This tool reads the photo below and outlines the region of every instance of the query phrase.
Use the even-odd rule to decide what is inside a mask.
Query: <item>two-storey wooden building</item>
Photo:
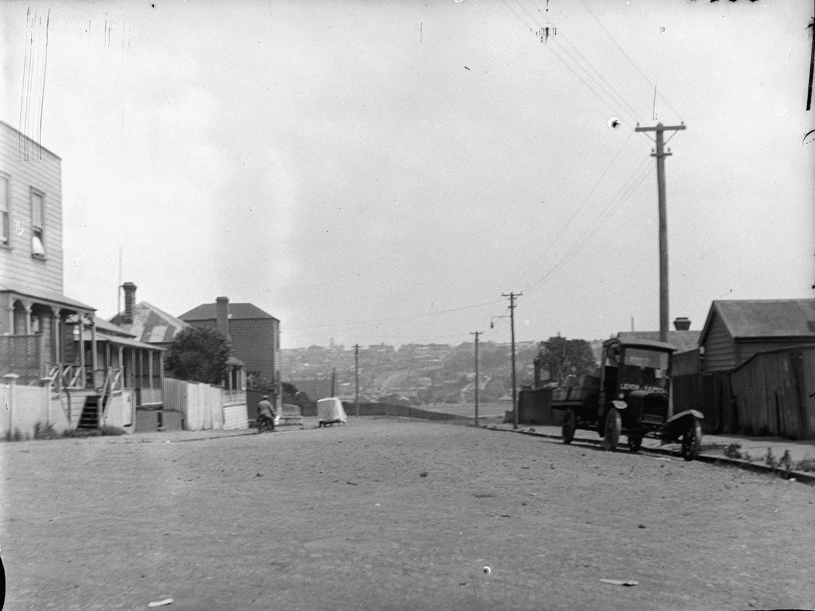
[[[148,359],[158,359],[161,350],[137,341],[135,337],[109,326],[95,316],[95,308],[64,295],[61,158],[5,123],[0,122],[0,376],[14,374],[17,384],[50,386],[54,392],[52,400],[63,408],[69,426],[97,427],[107,423],[125,427],[132,425],[133,394],[126,393],[146,379],[137,355],[146,354]]]
[[[95,308],[65,296],[63,292],[62,201],[61,158],[6,124],[0,121],[0,373],[14,373],[20,376],[20,383],[37,383],[46,376],[54,376],[59,384],[84,384],[86,356],[78,340],[84,327],[91,327]]]
[[[228,297],[218,297],[215,303],[202,304],[178,317],[192,326],[216,328],[230,338],[232,345],[232,354],[246,365],[247,385],[252,388],[260,381],[272,386],[275,390],[271,391],[275,396],[275,403],[279,409],[282,405],[282,398],[280,365],[281,361],[280,340],[280,321],[251,303],[230,303]]]

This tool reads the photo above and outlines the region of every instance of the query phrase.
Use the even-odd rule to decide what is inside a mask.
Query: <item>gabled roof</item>
[[[227,313],[230,319],[277,319],[250,303],[228,303]],[[185,313],[178,317],[182,320],[188,322],[214,320],[217,320],[217,307],[216,303],[209,303],[200,305]]]
[[[720,317],[728,332],[735,339],[756,338],[793,338],[812,336],[815,340],[815,299],[791,299],[787,300],[719,300],[713,302],[700,338],[700,344],[706,337],[715,314]]]
[[[140,302],[133,307],[133,323],[121,323],[122,313],[111,318],[111,323],[132,334],[140,341],[150,344],[165,344],[171,342],[177,332],[189,326],[187,323],[173,316],[146,302]]]
[[[692,330],[685,331],[669,330],[667,333],[667,343],[671,344],[676,348],[677,352],[683,352],[696,349],[699,345],[699,341],[702,331]],[[632,342],[638,340],[659,341],[660,331],[632,331],[630,332],[620,332],[617,336],[623,343]]]

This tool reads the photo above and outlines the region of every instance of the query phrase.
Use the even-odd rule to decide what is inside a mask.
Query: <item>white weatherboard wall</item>
[[[247,429],[248,427],[248,418],[247,407],[244,403],[243,405],[234,405],[224,406],[223,410],[224,418],[224,423],[223,428],[228,430]]]
[[[122,391],[115,393],[109,397],[104,415],[104,425],[120,428],[129,433],[133,432],[135,406],[134,391]]]
[[[246,391],[232,390],[221,390],[221,398],[223,409],[224,424],[223,428],[232,430],[237,429],[248,429],[248,413]]]
[[[212,429],[248,429],[248,416],[245,391],[226,391],[221,388],[201,383],[195,383],[166,378],[163,381],[163,393],[164,409],[168,411],[178,411],[184,413],[185,429],[192,431]]]
[[[36,425],[40,424],[41,429],[50,424],[55,432],[59,433],[72,428],[59,404],[51,401],[51,391],[49,386],[20,386],[13,382],[0,384],[0,437],[5,438],[9,433],[13,436],[18,433],[24,438],[33,437]]]

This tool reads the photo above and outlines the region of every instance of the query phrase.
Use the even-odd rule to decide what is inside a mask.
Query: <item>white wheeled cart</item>
[[[320,427],[337,424],[345,425],[347,421],[347,415],[340,400],[335,397],[317,400],[318,427]]]

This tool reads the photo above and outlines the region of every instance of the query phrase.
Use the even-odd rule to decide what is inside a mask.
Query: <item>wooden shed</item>
[[[703,372],[729,371],[742,364],[756,354],[815,342],[815,299],[790,299],[786,300],[722,300],[713,302],[705,323],[699,342],[702,359],[701,368]]]

